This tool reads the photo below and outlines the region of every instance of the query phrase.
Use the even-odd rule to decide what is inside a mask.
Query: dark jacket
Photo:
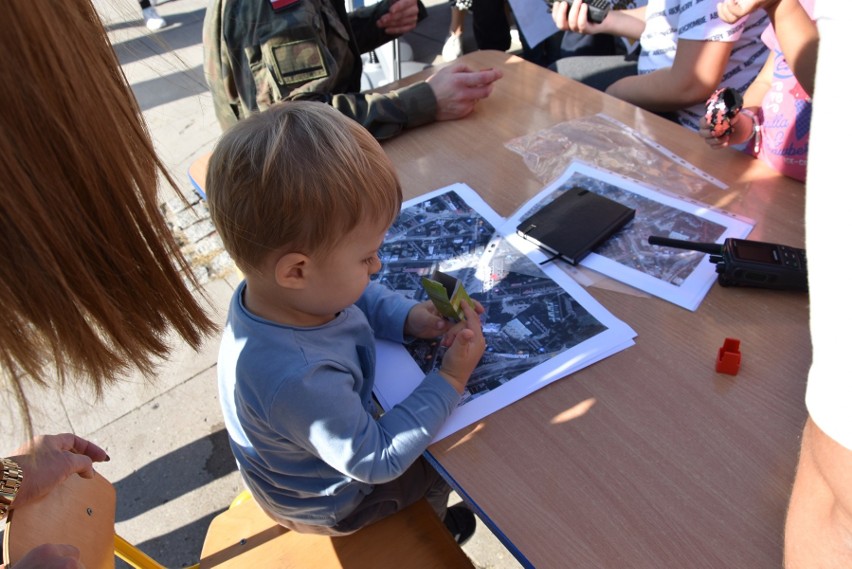
[[[273,10],[270,0],[211,0],[205,16],[203,35],[205,76],[212,93],[217,117],[224,130],[252,112],[259,111],[280,100],[306,99],[326,102],[363,125],[380,140],[397,134],[405,127],[411,127],[434,121],[437,105],[432,89],[423,82],[386,94],[359,93],[362,64],[360,54],[374,49],[393,38],[374,24],[390,7],[389,0],[346,14],[343,0],[297,0],[284,9]]]

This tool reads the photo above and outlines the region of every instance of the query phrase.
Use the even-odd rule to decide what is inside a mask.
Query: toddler
[[[339,535],[349,534],[426,496],[459,540],[472,533],[475,521],[471,512],[461,506],[445,509],[449,488],[421,455],[455,406],[485,347],[479,316],[483,307],[464,305],[465,320],[454,325],[439,316],[431,303],[416,303],[369,280],[382,266],[377,252],[402,203],[400,185],[392,164],[370,132],[326,104],[311,102],[285,102],[242,120],[223,135],[210,160],[206,184],[211,216],[227,250],[246,277],[233,295],[218,361],[220,397],[231,445],[246,484],[261,507],[281,525],[300,532]],[[372,399],[376,337],[398,341],[443,336],[448,348],[440,370],[429,374],[406,400],[381,415]]]

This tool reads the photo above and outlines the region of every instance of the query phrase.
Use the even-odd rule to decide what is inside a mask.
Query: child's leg
[[[451,7],[451,20],[449,30],[449,34],[442,49],[442,57],[445,62],[453,61],[463,54],[462,37],[465,17],[468,12],[457,7],[458,0],[456,4]]]
[[[343,533],[349,533],[378,521],[399,511],[425,496],[441,519],[445,518],[450,487],[424,458],[420,457],[408,470],[395,480],[374,487],[373,491],[367,495],[353,512],[332,529]]]
[[[422,456],[421,459],[431,471],[435,473],[436,477],[433,484],[427,490],[425,497],[433,509],[438,515],[440,519],[444,520],[448,507],[448,500],[451,489],[449,485]]]

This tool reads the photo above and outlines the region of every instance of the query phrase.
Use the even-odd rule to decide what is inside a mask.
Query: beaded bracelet
[[[746,140],[754,139],[753,151],[756,156],[759,152],[761,141],[762,113],[756,114],[750,110],[745,108],[740,110],[740,114],[745,116],[751,119],[753,124],[753,128],[751,136]]]

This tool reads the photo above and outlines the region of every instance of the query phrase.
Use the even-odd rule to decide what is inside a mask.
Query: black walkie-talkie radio
[[[594,23],[601,23],[611,9],[611,3],[607,0],[583,0],[588,6],[588,10],[587,14],[588,20]],[[548,11],[552,11],[554,2],[556,0],[544,0],[548,7]],[[573,4],[572,0],[563,0],[568,3],[569,7]]]
[[[655,236],[650,236],[648,240],[649,244],[703,252],[710,254],[709,261],[716,264],[719,285],[724,286],[739,286],[789,290],[808,290],[806,255],[804,250],[778,244],[731,238],[727,238],[722,244],[714,243],[700,243]]]

